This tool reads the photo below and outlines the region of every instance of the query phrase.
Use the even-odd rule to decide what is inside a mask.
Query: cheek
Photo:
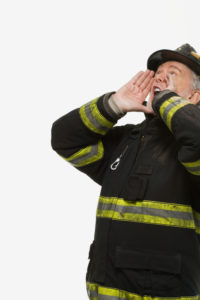
[[[177,93],[181,96],[187,99],[188,99],[191,94],[192,90],[192,86],[191,83],[189,83],[184,81],[181,81],[177,82]]]
[[[186,83],[182,78],[178,77],[174,77],[174,79],[173,80],[176,86],[176,89],[179,91],[184,90],[188,88],[188,84],[187,86]]]

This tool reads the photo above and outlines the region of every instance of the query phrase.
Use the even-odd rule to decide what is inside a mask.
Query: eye
[[[171,70],[170,75],[174,75],[173,76],[177,74],[173,71],[172,72]]]

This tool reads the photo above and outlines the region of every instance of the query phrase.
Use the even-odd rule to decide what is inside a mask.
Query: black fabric
[[[174,92],[169,91],[171,90],[165,90],[163,91],[162,91],[155,95],[152,103],[152,107],[155,113],[156,112],[158,116],[159,114],[159,108],[165,100],[166,100],[174,96],[179,96]]]
[[[157,116],[146,116],[146,120],[140,124],[135,125],[129,124],[125,126],[115,126],[104,136],[90,131],[81,121],[78,109],[67,114],[55,121],[52,127],[52,147],[57,153],[67,157],[84,147],[95,144],[101,139],[104,149],[104,154],[101,160],[78,169],[102,186],[100,195],[104,197],[111,197],[123,199],[128,202],[137,200],[141,201],[146,200],[161,203],[179,204],[190,206],[200,213],[199,197],[200,189],[200,181],[199,176],[191,175],[180,162],[190,162],[200,159],[200,110],[194,105],[187,105],[177,111],[172,120],[172,133],[160,118],[159,111],[160,105],[164,101],[162,97],[156,103]],[[200,294],[200,237],[193,228],[153,224],[119,220],[103,217],[97,217],[94,240],[90,253],[90,260],[87,273],[87,280],[118,289],[126,290],[135,293],[167,297],[172,296],[176,297],[196,295]],[[123,153],[117,168],[113,171],[109,166]],[[104,110],[102,96],[97,105],[103,115],[107,116]],[[135,252],[147,253],[148,258],[144,267],[142,255]],[[140,268],[133,268],[138,266],[140,260]],[[78,204],[79,199],[74,199]],[[128,268],[129,262],[132,267]]]
[[[130,201],[143,200],[147,186],[147,179],[140,176],[134,175],[133,175],[128,178],[127,182],[123,191],[123,195],[126,200]]]
[[[116,249],[116,258],[115,263],[116,267],[123,268],[146,269],[150,270],[161,271],[174,274],[179,274],[181,270],[181,254],[173,254],[169,255],[162,253],[158,251],[154,251],[141,249],[140,251],[132,250],[126,250],[122,248],[118,247]]]
[[[172,50],[164,49],[157,51],[150,55],[147,62],[147,67],[148,69],[156,71],[159,66],[165,62],[170,61],[177,61],[182,63],[186,65],[198,75],[200,75],[200,55],[198,55],[195,49],[190,45],[186,43],[175,50],[174,51]]]

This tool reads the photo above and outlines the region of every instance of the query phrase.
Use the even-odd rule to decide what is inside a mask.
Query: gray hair
[[[192,87],[193,89],[197,89],[200,90],[200,78],[196,73],[192,71]]]

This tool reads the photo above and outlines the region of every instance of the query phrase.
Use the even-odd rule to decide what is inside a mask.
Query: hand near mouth
[[[137,111],[141,112],[150,113],[153,111],[150,108],[143,105],[144,102],[151,89],[151,88],[153,81],[154,71],[146,70],[145,72],[143,71],[138,72],[130,81],[119,89],[113,96],[114,101],[123,112]]]

